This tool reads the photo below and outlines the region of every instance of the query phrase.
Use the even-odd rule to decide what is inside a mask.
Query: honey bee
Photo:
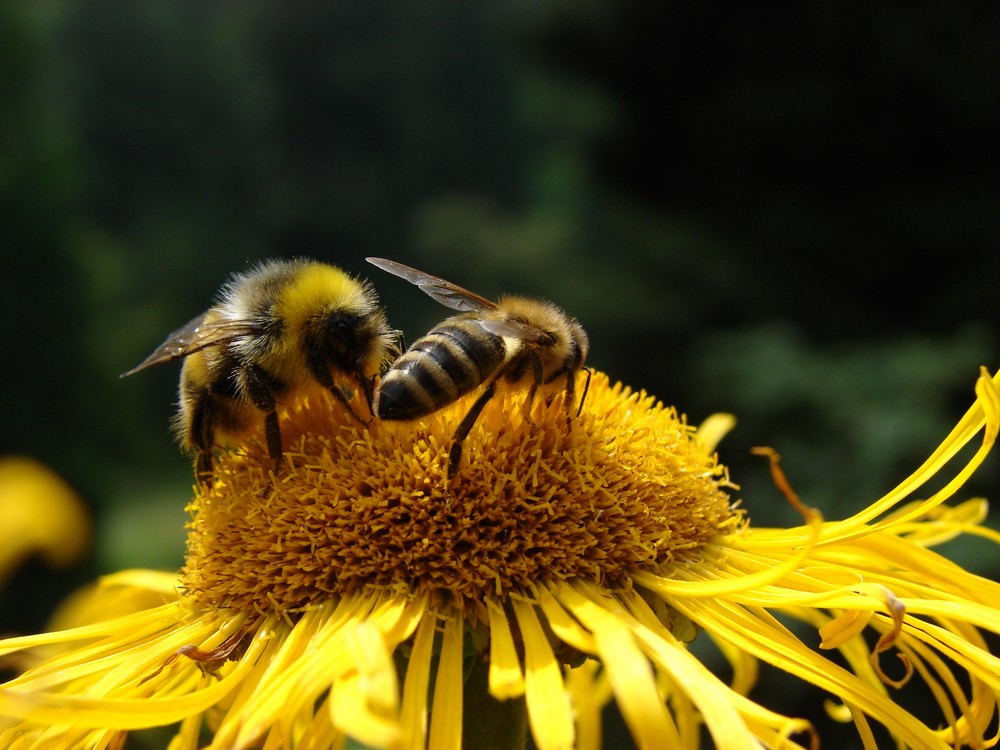
[[[184,450],[196,454],[196,471],[200,480],[211,480],[213,448],[237,445],[263,418],[267,451],[278,468],[283,450],[276,406],[280,398],[305,385],[317,383],[325,387],[358,422],[367,423],[356,411],[340,382],[347,380],[361,392],[372,415],[374,380],[400,352],[400,333],[390,329],[373,287],[332,266],[309,260],[272,260],[231,277],[221,290],[214,306],[171,334],[144,362],[123,374],[122,378],[156,365],[184,358],[179,387],[179,409],[172,425]]]
[[[384,258],[366,258],[368,262],[411,283],[442,304],[461,313],[443,321],[413,343],[383,376],[376,392],[375,413],[382,420],[409,420],[430,414],[481,386],[485,387],[454,432],[449,458],[448,478],[452,480],[460,464],[463,443],[502,378],[509,384],[529,383],[526,407],[530,407],[539,389],[564,378],[565,403],[568,410],[572,408],[576,374],[583,367],[590,343],[582,325],[551,302],[510,295],[493,302],[441,278]]]

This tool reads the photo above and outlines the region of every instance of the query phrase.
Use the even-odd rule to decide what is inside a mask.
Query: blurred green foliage
[[[374,279],[395,325],[412,340],[448,313],[417,291],[366,266],[365,254],[398,258],[490,296],[512,291],[552,298],[581,319],[592,338],[592,365],[674,404],[695,423],[714,411],[733,411],[740,423],[721,450],[756,524],[797,523],[749,446],[773,445],[801,497],[833,518],[867,505],[921,462],[969,405],[979,364],[999,367],[997,305],[1000,181],[993,155],[1000,126],[1000,6],[794,3],[764,9],[737,2],[609,1],[360,3],[17,0],[0,5],[0,252],[4,253],[0,306],[5,332],[0,453],[26,453],[47,462],[86,496],[100,530],[90,563],[69,576],[29,564],[0,593],[0,630],[34,630],[68,589],[100,573],[131,565],[173,568],[181,565],[190,469],[168,435],[178,368],[166,367],[120,381],[171,330],[206,308],[226,275],[264,257],[309,255]],[[993,459],[969,490],[998,498],[997,463]],[[992,553],[978,568],[996,575],[1000,563]]]

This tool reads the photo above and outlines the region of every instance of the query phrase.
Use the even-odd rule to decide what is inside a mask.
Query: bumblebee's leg
[[[328,390],[344,407],[348,412],[357,422],[363,426],[370,424],[370,420],[363,419],[355,410],[342,391],[331,379],[330,384],[322,383]],[[372,413],[373,396],[370,388],[367,379],[362,376],[357,381],[364,395],[370,411]]]
[[[282,440],[276,408],[276,401],[274,395],[274,386],[266,372],[258,366],[251,366],[243,369],[243,376],[247,394],[253,404],[265,414],[265,438],[269,455],[273,459],[275,472],[280,466],[283,451]]]
[[[370,378],[364,376],[364,373],[359,369],[355,372],[355,377],[363,393],[368,409],[370,415],[374,416],[374,392],[375,382],[378,376],[377,374],[373,374]]]
[[[343,393],[337,386],[332,376],[327,362],[317,349],[310,348],[307,357],[308,366],[313,377],[335,397],[354,419],[362,425],[366,425],[370,422],[362,419],[356,412]],[[371,411],[372,398],[365,386],[365,379],[360,369],[355,373],[355,377],[368,402],[369,408]]]
[[[195,473],[196,481],[204,487],[210,487],[214,472],[213,468],[214,426],[213,414],[210,405],[211,397],[206,390],[194,398],[187,434],[187,439],[194,448],[196,453],[195,464]]]
[[[464,441],[468,435],[486,404],[495,395],[496,385],[496,378],[494,378],[476,400],[453,434],[452,444],[449,454],[449,462],[447,476],[449,481],[454,478],[460,465]]]
[[[207,488],[211,486],[214,472],[213,467],[213,459],[211,450],[205,450],[199,449],[196,455],[195,464],[195,471],[196,481],[202,486]]]
[[[543,369],[541,360],[536,354],[532,354],[530,358],[533,371],[533,378],[525,402],[525,415],[530,417],[530,412],[539,387],[543,381]]]

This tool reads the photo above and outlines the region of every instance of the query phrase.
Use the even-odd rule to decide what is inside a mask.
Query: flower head
[[[1000,661],[988,652],[981,630],[1000,632],[1000,587],[952,565],[927,548],[947,536],[979,529],[983,503],[943,506],[995,443],[999,414],[997,381],[980,376],[977,403],[931,459],[898,489],[857,516],[834,523],[798,503],[806,522],[793,529],[755,529],[736,506],[726,472],[713,455],[720,421],[693,430],[675,412],[596,373],[580,415],[569,417],[561,397],[527,407],[523,392],[503,392],[490,402],[465,443],[463,463],[452,482],[446,472],[451,434],[470,402],[466,399],[415,422],[356,424],[333,399],[317,391],[301,395],[281,417],[287,450],[279,472],[258,445],[219,457],[213,485],[192,500],[188,557],[179,579],[133,572],[107,580],[102,592],[131,587],[159,592],[165,604],[70,630],[0,642],[0,653],[60,643],[63,650],[0,688],[0,747],[106,747],[132,729],[180,722],[172,748],[195,748],[207,728],[213,748],[336,747],[348,736],[374,748],[471,747],[478,721],[462,721],[463,706],[522,707],[538,748],[598,747],[601,703],[614,697],[639,747],[697,748],[704,726],[720,747],[795,747],[815,741],[808,721],[776,714],[747,697],[762,660],[838,696],[831,712],[854,722],[868,746],[875,747],[870,720],[883,724],[903,747],[987,746],[1000,690]],[[982,447],[941,490],[921,501],[902,502],[982,430]],[[892,700],[897,685],[916,677],[930,686],[941,716],[917,718]],[[733,665],[729,683],[709,671],[686,647],[701,630]],[[809,645],[782,622],[800,620],[817,633],[818,648]],[[888,651],[901,657],[898,671],[883,664]]]

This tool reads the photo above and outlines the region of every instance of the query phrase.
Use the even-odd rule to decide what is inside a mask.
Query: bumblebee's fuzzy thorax
[[[313,262],[303,264],[295,270],[294,276],[281,290],[274,302],[273,315],[283,321],[290,330],[303,330],[317,318],[340,312],[362,318],[377,310],[377,303],[370,285],[353,278],[338,268]]]

